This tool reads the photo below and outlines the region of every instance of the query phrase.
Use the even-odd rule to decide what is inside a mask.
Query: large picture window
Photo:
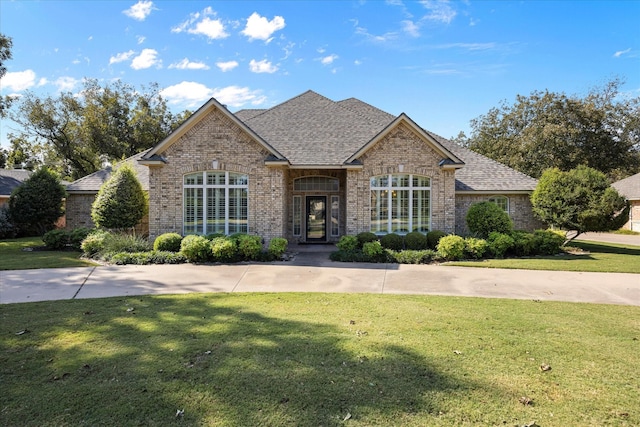
[[[184,202],[183,229],[183,234],[201,234],[222,233],[227,235],[237,233],[248,233],[248,176],[236,173],[219,171],[209,171],[190,174],[184,176],[183,185]]]
[[[370,227],[372,232],[377,234],[396,233],[403,234],[413,231],[427,232],[430,228],[430,178],[422,176],[406,174],[373,176],[370,181],[371,193],[371,218]]]

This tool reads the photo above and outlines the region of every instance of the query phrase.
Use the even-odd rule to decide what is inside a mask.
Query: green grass
[[[464,261],[447,263],[446,265],[477,267],[539,270],[598,272],[640,273],[640,246],[580,241],[574,241],[570,245],[588,252],[584,254],[565,254],[557,256],[541,256],[526,258],[495,259],[476,261]]]
[[[28,237],[24,238],[5,240],[0,240],[0,270],[14,270],[44,268],[52,268],[90,266],[97,264],[81,259],[80,260],[81,253],[72,251],[26,251],[22,249],[28,248],[41,247],[45,244],[40,237]]]
[[[0,305],[0,426],[98,425],[105,426],[163,425],[259,426],[379,426],[524,425],[534,421],[541,426],[640,426],[640,376],[639,371],[640,307],[443,297],[324,294],[194,294],[177,296],[157,296]],[[551,365],[551,371],[541,371],[541,364]],[[530,400],[530,405],[519,402],[522,397]],[[176,417],[176,410],[184,410],[184,416]]]

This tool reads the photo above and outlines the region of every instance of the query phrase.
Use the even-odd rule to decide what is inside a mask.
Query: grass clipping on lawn
[[[0,305],[0,425],[104,425],[321,426],[528,425],[640,425],[639,391],[640,307],[468,298],[339,294],[195,294],[175,296],[154,296]]]

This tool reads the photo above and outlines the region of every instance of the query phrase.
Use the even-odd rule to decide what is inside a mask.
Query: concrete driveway
[[[0,303],[13,303],[34,301],[156,294],[174,294],[198,292],[322,292],[439,295],[472,297],[503,298],[633,305],[640,306],[640,275],[616,273],[587,273],[471,268],[434,265],[415,265],[348,263],[331,262],[328,258],[328,252],[305,252],[298,255],[294,261],[273,263],[247,263],[227,265],[194,265],[108,266],[10,271],[0,271]]]

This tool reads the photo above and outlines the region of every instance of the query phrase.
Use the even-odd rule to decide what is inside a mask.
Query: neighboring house
[[[149,234],[152,239],[165,232],[176,232],[181,234],[240,233],[256,234],[269,239],[280,235],[297,242],[334,242],[342,235],[370,231],[379,234],[435,230],[463,234],[467,232],[465,218],[469,205],[484,200],[494,201],[510,214],[516,229],[533,229],[543,226],[533,216],[529,196],[537,184],[536,180],[423,129],[404,113],[394,116],[354,98],[335,102],[312,91],[308,91],[270,109],[242,110],[232,114],[213,97],[164,140],[142,155],[138,163],[148,166],[149,214]],[[78,180],[69,187],[70,198],[87,188],[86,197],[96,195],[98,180],[89,189]],[[88,199],[83,209],[87,210],[90,204]]]
[[[7,204],[13,190],[22,184],[33,172],[28,170],[16,169],[0,169],[0,206]]]
[[[640,173],[634,175],[613,183],[612,186],[622,195],[627,198],[631,205],[631,208],[629,216],[629,221],[622,228],[640,232]]]
[[[79,179],[67,185],[66,214],[66,227],[70,229],[81,227],[93,228],[95,225],[91,217],[91,207],[100,188],[111,176],[113,168],[110,166]],[[144,191],[148,191],[149,187],[148,168],[139,164],[138,161],[149,150],[146,150],[122,161],[130,163],[133,167]],[[136,232],[141,235],[147,236],[149,231],[148,221],[148,217],[146,214],[141,221],[136,227]]]

